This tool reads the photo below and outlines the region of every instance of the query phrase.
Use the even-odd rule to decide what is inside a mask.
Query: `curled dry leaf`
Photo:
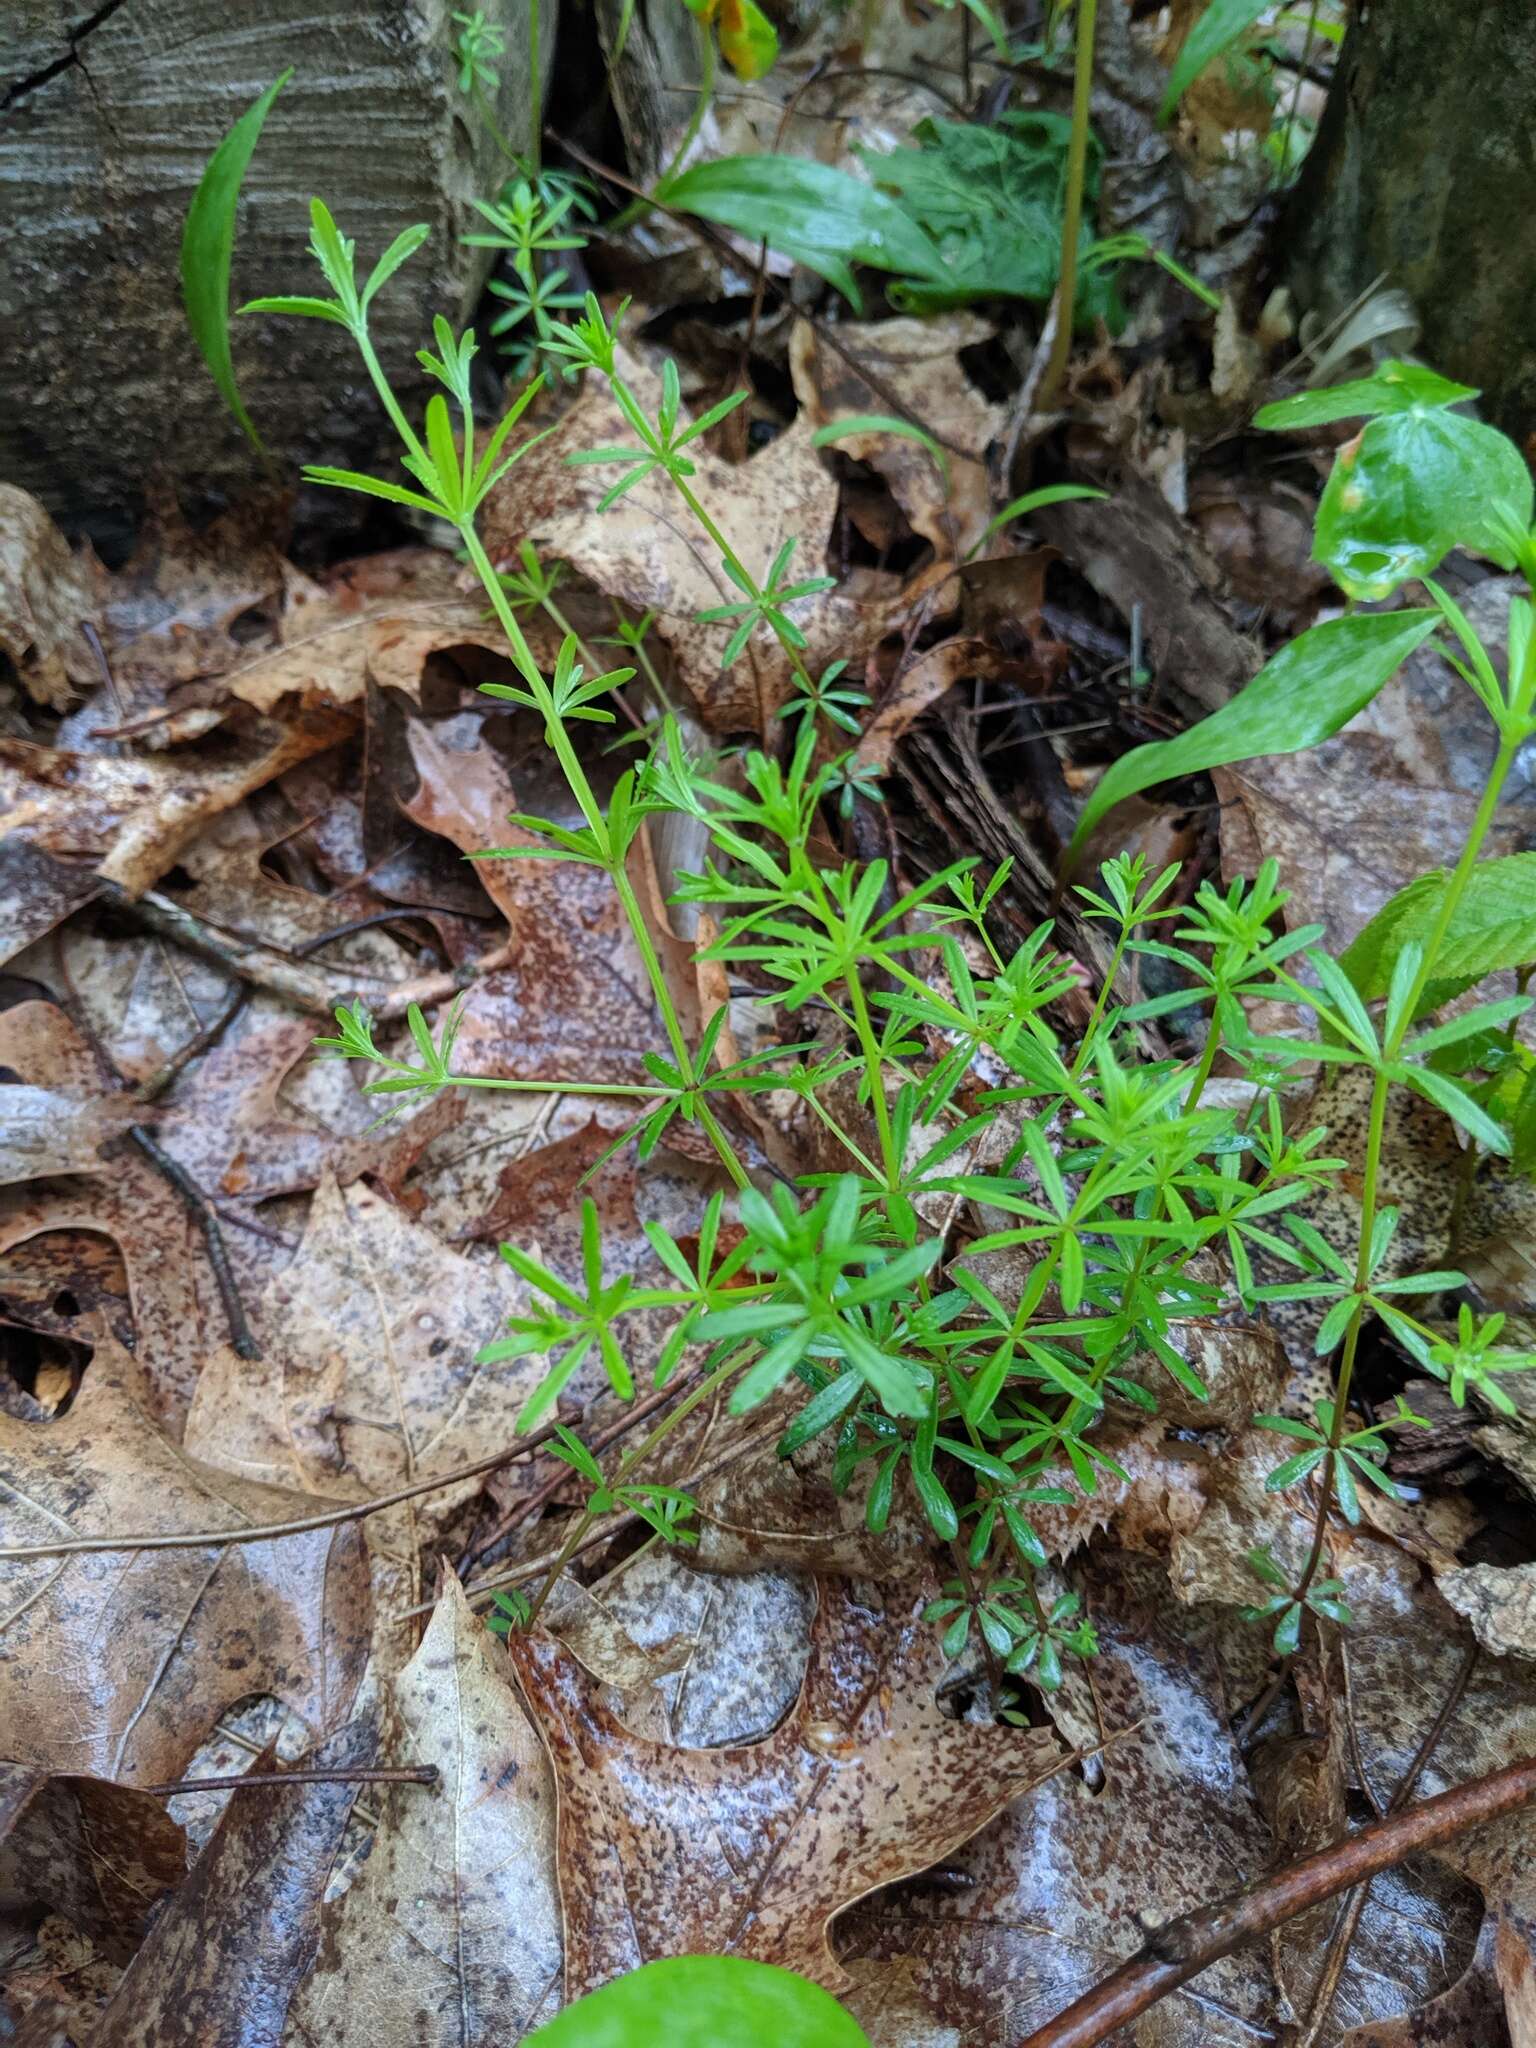
[[[97,616],[101,591],[86,562],[76,557],[45,508],[27,492],[8,484],[0,484],[0,651],[13,663],[25,689],[36,702],[55,710],[66,707],[81,686],[95,679],[98,672],[81,624]]]
[[[945,1720],[934,1703],[936,1647],[916,1608],[900,1600],[881,1615],[860,1606],[844,1587],[824,1584],[804,1685],[789,1717],[764,1742],[705,1751],[670,1748],[633,1735],[598,1701],[570,1652],[546,1635],[510,1638],[514,1663],[550,1751],[559,1787],[560,1885],[566,1925],[566,1994],[571,1999],[656,1956],[690,1953],[739,1954],[793,1968],[836,1991],[844,1981],[826,1946],[826,1924],[841,1907],[950,1853],[1015,1795],[1061,1767],[1062,1755],[1048,1732],[975,1727]]]
[[[878,773],[888,772],[896,744],[923,713],[939,701],[953,686],[970,677],[987,677],[997,672],[1001,659],[996,649],[983,640],[959,637],[940,642],[913,659],[899,676],[893,691],[879,703],[856,748],[858,763]]]
[[[548,1764],[511,1679],[505,1652],[470,1609],[456,1580],[449,1578],[417,1652],[386,1692],[381,1712],[380,1763],[432,1763],[440,1773],[435,1787],[380,1787],[370,1795],[380,1820],[371,1851],[349,1891],[325,1907],[320,1959],[290,2007],[283,2048],[373,2048],[398,2038],[407,2013],[413,2048],[467,2048],[467,2044],[514,2043],[557,2008],[561,1951],[560,1912],[555,1873],[555,1800]]]
[[[151,1913],[166,1891],[181,1881],[187,1864],[184,1832],[149,1794],[89,1776],[53,1775],[18,1764],[0,1763],[0,1896],[9,1923],[46,1912],[60,1915],[112,1962],[127,1963],[142,1937]]]
[[[198,1548],[107,1552],[0,1562],[6,1655],[0,1662],[0,1720],[15,1760],[36,1767],[145,1783],[175,1779],[219,1713],[248,1694],[270,1691],[321,1732],[341,1721],[361,1677],[368,1611],[367,1578],[358,1531],[344,1527],[230,1547],[213,1538]],[[314,1498],[237,1479],[183,1454],[152,1422],[132,1359],[106,1341],[97,1350],[80,1394],[64,1418],[42,1426],[0,1417],[0,1495],[5,1501],[5,1541],[19,1546],[138,1532],[220,1531],[283,1522],[316,1511]]]
[[[97,2040],[123,2048],[277,2048],[291,1999],[316,1957],[322,1899],[358,1792],[355,1782],[340,1781],[256,1790],[234,1796],[187,1882],[162,1913],[102,2014]],[[308,1768],[344,1771],[371,1763],[375,1737],[367,1721],[355,1720],[303,1761]],[[252,1767],[268,1772],[277,1764],[270,1749]]]
[[[966,375],[961,352],[994,339],[996,328],[976,315],[961,312],[928,319],[893,319],[873,325],[838,324],[835,346],[806,321],[796,321],[789,348],[791,374],[804,415],[818,428],[843,417],[894,416],[908,418],[944,448],[944,467],[918,441],[879,431],[862,432],[836,441],[838,451],[873,468],[883,477],[910,522],[941,557],[963,558],[981,539],[992,512],[986,448],[1003,430],[1006,409],[988,401]]]
[[[317,583],[286,565],[278,644],[235,667],[218,681],[220,695],[270,714],[288,697],[302,704],[359,705],[369,681],[399,690],[418,702],[422,669],[429,655],[453,646],[470,645],[505,654],[505,637],[490,621],[483,597],[465,594],[454,559],[437,549],[405,548],[339,567]]]
[[[347,737],[353,724],[351,714],[324,706],[281,722],[257,717],[244,729],[214,736],[194,751],[106,754],[47,747],[11,737],[0,738],[0,834],[63,864],[89,864],[96,876],[137,896],[161,877],[210,820],[297,763]],[[46,899],[38,913],[4,936],[6,959],[51,926],[37,921],[50,909]]]
[[[760,625],[728,673],[719,665],[732,625],[698,622],[698,612],[740,599],[710,543],[695,536],[690,516],[670,483],[653,475],[600,515],[595,507],[619,474],[610,467],[568,467],[567,455],[586,448],[633,444],[634,432],[601,381],[589,378],[554,432],[513,469],[487,502],[484,533],[493,560],[511,559],[526,537],[546,556],[565,561],[632,613],[657,612],[656,632],[671,650],[681,680],[711,731],[763,733],[791,689],[793,677],[778,642]],[[837,485],[812,444],[810,424],[799,420],[747,463],[731,466],[697,443],[687,451],[697,470],[688,485],[755,575],[763,576],[786,539],[799,542],[790,568],[797,578],[820,575],[836,511]],[[887,628],[884,608],[862,608],[834,589],[788,607],[809,642],[802,658],[813,677],[834,658],[858,664]],[[642,361],[620,348],[618,371],[652,415],[661,398],[660,379]]]

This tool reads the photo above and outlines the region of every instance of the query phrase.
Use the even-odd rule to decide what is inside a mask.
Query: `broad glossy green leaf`
[[[1536,851],[1483,861],[1472,870],[1433,964],[1437,979],[1481,980],[1486,975],[1536,960]],[[1340,963],[1362,996],[1369,1001],[1386,993],[1395,960],[1408,943],[1427,944],[1439,920],[1449,877],[1444,869],[1419,877],[1385,904],[1343,954]]]
[[[834,284],[859,312],[863,306],[850,269],[853,263],[924,278],[942,278],[943,266],[935,245],[895,200],[847,172],[802,158],[767,153],[724,158],[696,165],[661,183],[654,196],[668,208],[694,214],[768,243]]]
[[[1478,389],[1457,384],[1418,364],[1399,360],[1384,361],[1371,376],[1301,393],[1263,407],[1254,417],[1253,425],[1266,430],[1304,429],[1354,418],[1371,418],[1385,413],[1409,410],[1416,406],[1445,407],[1477,398]]]
[[[825,1991],[790,1971],[741,1958],[689,1956],[653,1961],[578,2000],[531,2038],[527,2048],[769,2048],[869,2048],[867,2037],[843,2007]]]
[[[184,305],[190,328],[220,393],[239,425],[259,450],[263,445],[240,396],[232,360],[229,335],[229,290],[237,203],[246,171],[268,113],[279,91],[293,74],[291,68],[283,72],[236,121],[207,164],[186,216],[180,256]]]
[[[1350,597],[1370,601],[1385,599],[1406,579],[1430,574],[1453,546],[1469,547],[1511,567],[1506,538],[1509,515],[1522,529],[1530,526],[1533,507],[1532,476],[1517,446],[1498,430],[1442,407],[1415,405],[1406,411],[1380,414],[1339,454],[1317,510],[1313,553]]]
[[[1159,109],[1159,121],[1166,121],[1191,83],[1208,64],[1238,41],[1271,4],[1271,0],[1212,0],[1186,38],[1175,63]]]
[[[1387,614],[1346,616],[1312,628],[1282,648],[1228,704],[1178,737],[1137,748],[1109,767],[1086,804],[1066,857],[1070,866],[1094,826],[1116,803],[1154,784],[1260,755],[1298,752],[1336,733],[1370,702],[1409,654],[1433,633],[1439,614],[1426,608]]]

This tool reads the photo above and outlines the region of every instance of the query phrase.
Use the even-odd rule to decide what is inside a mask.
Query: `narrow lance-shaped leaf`
[[[1189,86],[1208,64],[1238,41],[1271,4],[1271,0],[1211,0],[1192,27],[1180,51],[1159,108],[1159,121],[1166,121]]]
[[[1107,769],[1085,807],[1066,855],[1069,868],[1099,820],[1116,804],[1152,785],[1258,755],[1299,752],[1335,734],[1366,707],[1406,658],[1434,632],[1439,614],[1425,608],[1386,614],[1350,615],[1317,625],[1281,649],[1229,703],[1180,736],[1134,749]]]
[[[892,416],[869,414],[842,417],[828,422],[816,430],[812,437],[812,445],[819,449],[853,438],[870,434],[884,434],[917,442],[930,456],[939,470],[947,488],[949,481],[948,459],[943,448],[930,433],[912,422]]]
[[[231,355],[229,332],[229,293],[236,208],[245,173],[271,106],[293,71],[284,71],[234,124],[207,164],[185,219],[180,258],[184,306],[190,328],[222,398],[257,450],[264,446],[240,396]]]

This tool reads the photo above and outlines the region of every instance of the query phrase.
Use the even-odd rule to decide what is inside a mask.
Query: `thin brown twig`
[[[266,1541],[342,1526],[435,1491],[441,1490],[531,1456],[555,1435],[552,1424],[519,1443],[445,1473],[378,1496],[293,1520],[244,1527],[92,1536],[26,1546],[0,1546],[0,1561],[18,1561],[65,1555],[99,1554],[143,1550],[192,1549]]]
[[[240,1358],[257,1361],[262,1354],[248,1323],[217,1214],[197,1182],[179,1162],[161,1148],[144,1124],[133,1124],[128,1135],[184,1201],[202,1232],[209,1264],[217,1286],[233,1346]]]
[[[558,1549],[525,1561],[503,1573],[465,1588],[466,1597],[472,1605],[494,1596],[499,1591],[545,1575],[562,1557]],[[778,1434],[782,1425],[776,1422],[765,1430],[760,1430],[731,1445],[688,1477],[688,1484],[696,1486]],[[632,1512],[618,1512],[595,1524],[590,1533],[570,1556],[568,1563],[607,1542],[641,1518]],[[432,1612],[436,1602],[428,1601],[402,1611],[392,1618],[398,1624]]]
[[[1329,1939],[1328,1947],[1307,2018],[1294,2048],[1314,2048],[1329,2016],[1357,1928],[1372,1889],[1369,1878],[1348,1893]],[[1469,1643],[1448,1693],[1388,1805],[1387,1814],[1397,1813],[1406,1805],[1440,1741],[1470,1681],[1480,1655],[1476,1641]]]
[[[460,1577],[505,1536],[545,1505],[571,1477],[569,1467],[563,1466],[525,1501],[515,1503],[488,1534],[466,1546],[456,1568]],[[699,1369],[654,1391],[620,1415],[608,1428],[591,1439],[587,1446],[594,1456],[600,1455],[647,1417],[686,1391],[698,1377]]]
[[[249,1000],[247,986],[239,984],[224,1008],[176,1051],[155,1074],[139,1086],[136,1092],[139,1100],[149,1104],[165,1093],[189,1064],[213,1047]]]
[[[1096,2048],[1160,2000],[1239,1946],[1267,1934],[1317,1904],[1399,1865],[1412,1853],[1435,1847],[1470,1828],[1510,1813],[1536,1797],[1536,1758],[1526,1758],[1366,1825],[1356,1833],[1261,1880],[1241,1892],[1182,1916],[1162,1927],[1136,1955],[1020,2044],[1018,2048]]]
[[[440,1777],[436,1766],[427,1765],[406,1767],[366,1767],[259,1771],[223,1776],[191,1777],[141,1788],[152,1797],[168,1797],[194,1793],[236,1791],[334,1783],[435,1785]]]

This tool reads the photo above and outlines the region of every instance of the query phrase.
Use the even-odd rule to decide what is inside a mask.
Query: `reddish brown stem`
[[[150,1796],[167,1797],[193,1793],[235,1791],[265,1787],[277,1788],[333,1783],[436,1785],[439,1774],[435,1765],[412,1767],[384,1767],[259,1771],[223,1776],[193,1777],[143,1788]]]
[[[1514,1810],[1536,1796],[1536,1758],[1528,1758],[1367,1825],[1354,1834],[1263,1879],[1238,1894],[1175,1919],[1159,1930],[1139,1953],[1023,2042],[1018,2048],[1096,2048],[1169,1993],[1235,1949],[1270,1932],[1306,1910],[1472,1827]]]

